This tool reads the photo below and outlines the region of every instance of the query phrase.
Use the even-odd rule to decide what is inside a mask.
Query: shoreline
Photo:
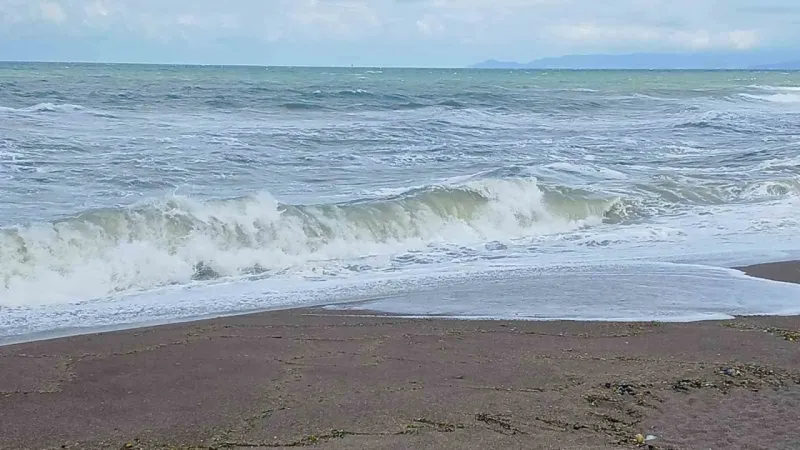
[[[0,348],[34,342],[48,341],[86,335],[98,335],[111,333],[128,332],[132,330],[153,328],[177,325],[187,325],[212,320],[282,311],[302,310],[324,308],[328,305],[318,305],[284,308],[280,308],[206,315],[176,320],[167,320],[116,325],[111,325],[95,328],[73,328],[61,330],[54,330],[17,336],[0,337]],[[751,277],[773,281],[800,284],[800,260],[788,260],[727,268]],[[406,316],[364,309],[365,310],[352,310],[351,316],[364,316],[368,315],[404,317],[410,319],[470,320],[501,320],[505,321],[513,319],[495,319],[462,317]],[[627,323],[640,322],[647,322],[647,320],[607,320],[603,319],[589,320],[563,319],[538,319],[526,318],[517,320],[526,321],[586,322]],[[679,323],[688,323],[708,321],[733,320],[739,316],[732,315],[729,319],[705,319],[686,321],[675,321]],[[763,316],[785,317],[788,315],[777,313]],[[329,310],[336,311],[341,315],[345,315],[347,310]]]
[[[681,322],[611,322],[414,319],[364,311],[359,314],[315,308],[272,311],[28,342],[0,347],[0,448],[31,449],[233,449],[311,446],[324,449],[487,448],[636,448],[636,435],[656,437],[644,445],[659,449],[708,448],[798,448],[800,439],[794,431],[800,426],[800,316],[750,316],[721,321]],[[744,271],[800,281],[800,261],[746,267]]]
[[[800,283],[800,261],[794,260],[784,261],[757,264],[741,267],[732,268],[749,276],[774,281],[792,283]]]

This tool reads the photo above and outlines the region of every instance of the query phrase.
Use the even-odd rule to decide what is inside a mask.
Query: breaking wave
[[[775,103],[800,103],[800,93],[774,93],[776,94],[764,95],[744,94],[740,94],[741,96],[749,99],[772,102]]]
[[[758,85],[752,85],[751,88],[769,91],[800,91],[800,86],[780,86]]]
[[[24,305],[55,301],[67,301],[220,278],[243,276],[330,274],[366,257],[430,248],[439,244],[468,245],[572,230],[582,227],[624,220],[631,214],[630,206],[617,197],[602,198],[578,190],[542,190],[533,179],[487,179],[454,186],[429,186],[393,196],[335,204],[303,205],[281,204],[267,193],[245,198],[203,202],[184,197],[170,197],[157,202],[124,209],[90,211],[60,221],[7,228],[0,232],[0,305]]]
[[[174,196],[122,209],[95,210],[57,221],[0,229],[0,306],[26,305],[80,300],[175,285],[238,277],[301,276],[337,276],[391,266],[393,256],[413,252],[433,252],[445,248],[488,248],[485,244],[567,232],[594,226],[623,224],[700,205],[715,205],[766,200],[800,194],[800,181],[794,179],[754,182],[741,185],[702,186],[678,178],[640,186],[625,195],[600,194],[564,186],[541,185],[533,178],[487,178],[446,185],[426,186],[381,196],[340,203],[309,205],[281,204],[266,192],[242,198],[202,202],[191,198]]]
[[[17,109],[17,111],[26,112],[63,112],[80,111],[85,109],[79,105],[69,104],[40,103],[29,107],[21,108]]]
[[[0,112],[10,113],[37,114],[73,113],[78,112],[83,113],[87,113],[94,116],[113,118],[115,116],[107,112],[98,110],[90,110],[80,105],[64,103],[66,104],[56,104],[48,102],[43,102],[31,106],[19,108],[4,107],[0,105]]]
[[[800,86],[781,86],[759,85],[751,85],[749,88],[764,92],[759,94],[745,93],[740,93],[739,96],[750,100],[771,102],[772,103],[800,103]]]
[[[668,177],[653,183],[638,185],[637,190],[641,195],[654,194],[658,204],[662,205],[662,213],[676,205],[699,206],[706,206],[730,204],[755,203],[800,195],[800,178],[790,178],[775,180],[755,181],[737,184],[727,183],[707,185],[694,183],[682,178]]]

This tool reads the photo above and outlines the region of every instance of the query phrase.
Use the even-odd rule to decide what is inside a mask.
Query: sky
[[[525,61],[567,54],[651,52],[748,51],[788,48],[800,42],[800,1],[796,0],[0,0],[0,60],[25,60],[278,65],[461,67],[487,59]]]

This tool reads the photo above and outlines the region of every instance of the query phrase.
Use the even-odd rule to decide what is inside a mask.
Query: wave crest
[[[87,109],[83,106],[74,104],[58,104],[47,102],[43,102],[27,107],[20,108],[0,107],[0,112],[11,113],[36,114],[59,113],[73,113],[77,112],[84,113],[100,117],[113,118],[116,116],[104,111]]]
[[[759,85],[752,85],[749,87],[756,89],[770,91],[800,91],[800,86],[781,86]]]
[[[487,179],[456,186],[429,186],[390,197],[324,205],[284,205],[265,193],[251,197],[202,203],[186,197],[174,197],[129,209],[90,211],[62,221],[6,229],[0,232],[0,251],[4,256],[0,271],[0,304],[14,305],[71,300],[215,278],[259,274],[333,273],[364,257],[424,249],[442,243],[466,245],[572,230],[580,227],[624,220],[629,212],[618,198],[593,197],[584,192],[540,189],[533,179]]]
[[[761,101],[765,101],[773,103],[800,103],[800,93],[777,93],[773,94],[767,95],[743,94],[739,95],[748,99]]]

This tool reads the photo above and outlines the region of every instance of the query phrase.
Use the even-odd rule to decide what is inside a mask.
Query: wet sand
[[[642,446],[663,449],[800,449],[800,317],[752,317],[685,324],[485,321],[405,319],[383,315],[361,316],[318,309],[298,309],[43,341],[0,347],[0,449],[174,448],[215,449],[285,448],[310,445],[322,449],[589,449],[637,447],[636,434],[655,436]],[[800,282],[800,262],[744,267],[746,273],[787,281]]]
[[[785,282],[800,283],[800,261],[787,261],[774,263],[760,264],[738,268],[740,270],[751,276]]]

